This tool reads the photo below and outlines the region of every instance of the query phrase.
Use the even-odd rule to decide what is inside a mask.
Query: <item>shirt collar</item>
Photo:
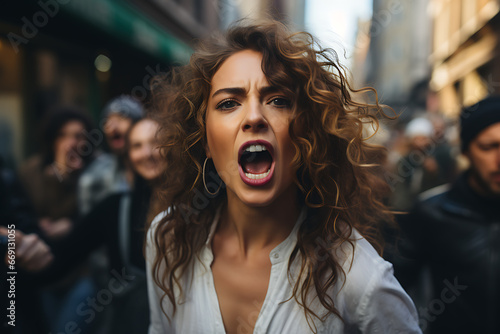
[[[298,231],[301,225],[305,219],[307,215],[307,208],[305,205],[301,210],[300,214],[295,223],[294,227],[286,239],[283,241],[272,250],[269,255],[270,259],[272,265],[280,263],[288,259],[290,256],[296,244]],[[211,242],[213,237],[221,215],[222,207],[221,205],[217,210],[213,220],[207,240],[203,252],[203,257],[210,265],[213,260],[213,255],[211,247]]]

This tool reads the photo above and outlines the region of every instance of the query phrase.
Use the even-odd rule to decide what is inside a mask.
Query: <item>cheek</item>
[[[224,123],[214,116],[209,111],[207,115],[206,126],[206,133],[208,149],[210,156],[210,158],[217,160],[219,159],[222,153],[223,155],[226,138],[225,134],[227,133],[224,127]]]
[[[469,156],[469,160],[470,158],[471,162],[480,172],[484,170],[489,168],[489,165],[491,165],[491,160],[487,153],[482,152],[478,149],[474,149],[470,151],[472,152]]]
[[[128,127],[126,125],[122,125],[119,127],[117,127],[117,131],[122,135],[124,135],[127,133]]]
[[[239,175],[238,168],[238,163],[234,155],[234,147],[235,139],[230,129],[219,127],[213,132],[209,128],[210,122],[207,125],[207,142],[210,153],[210,157],[212,160],[219,175],[226,184],[230,183],[230,179],[232,175]]]
[[[126,134],[126,133],[130,127],[132,123],[129,121],[124,120],[120,120],[116,127],[116,128],[122,135]]]
[[[129,157],[130,161],[135,168],[140,161],[140,156],[137,151],[132,151],[129,153]]]
[[[80,138],[76,140],[76,148],[80,148],[85,146],[91,143],[87,143],[86,139]]]
[[[280,147],[283,153],[284,158],[291,160],[295,154],[295,149],[289,134],[289,123],[284,121],[283,121],[279,130],[275,132],[280,145]]]
[[[494,154],[488,153],[490,154],[485,154],[483,158],[478,160],[479,168],[480,168],[486,171],[484,172],[489,172],[492,170],[497,169],[496,158],[495,154]]]
[[[216,165],[217,169],[221,169],[231,156],[231,141],[228,136],[224,134],[224,131],[217,132],[213,132],[207,135],[207,141],[210,153],[210,158],[213,159],[215,165]]]
[[[152,156],[155,160],[160,161],[161,161],[161,157],[160,150],[157,148],[156,148],[152,150]]]
[[[65,138],[61,138],[57,140],[56,140],[54,144],[54,149],[56,152],[64,149],[67,145],[67,140],[63,139]]]
[[[108,121],[104,123],[103,128],[103,132],[106,134],[110,133],[113,127],[112,123]]]
[[[290,140],[284,148],[283,150],[284,152],[284,163],[283,168],[284,168],[290,171],[290,174],[292,171],[292,165],[291,163],[295,154],[295,150]]]

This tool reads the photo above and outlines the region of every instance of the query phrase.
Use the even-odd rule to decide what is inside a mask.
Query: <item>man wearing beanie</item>
[[[500,333],[500,96],[493,96],[463,110],[460,119],[462,152],[470,163],[469,169],[462,174],[454,184],[431,189],[423,194],[411,213],[401,220],[402,238],[399,245],[400,256],[394,260],[395,274],[405,288],[411,291],[423,268],[427,266],[433,291],[419,309],[421,327],[429,333]]]
[[[102,114],[102,129],[104,133],[107,144],[111,152],[102,154],[89,166],[79,180],[78,199],[79,210],[81,215],[88,213],[93,207],[107,196],[113,193],[128,191],[130,187],[130,174],[126,162],[126,144],[125,139],[129,129],[132,125],[143,117],[143,108],[141,104],[131,97],[125,94],[110,101],[104,108]]]

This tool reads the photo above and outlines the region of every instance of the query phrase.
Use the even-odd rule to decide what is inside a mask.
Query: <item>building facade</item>
[[[358,41],[367,41],[362,35],[369,35],[369,48],[363,63],[357,61],[356,66],[353,70],[357,81],[376,88],[382,102],[389,105],[401,114],[399,121],[404,122],[411,118],[412,114],[425,109],[427,84],[430,76],[430,68],[429,57],[431,50],[430,40],[432,24],[428,11],[428,0],[411,1],[391,0],[373,0],[373,14],[370,26],[359,24]]]
[[[194,44],[201,38],[228,27],[231,23],[243,18],[259,19],[270,17],[287,22],[295,22],[294,26],[301,27],[304,21],[304,0],[261,0],[255,1],[235,0],[21,0],[9,3],[0,13],[0,154],[9,167],[14,167],[38,149],[37,134],[44,116],[53,107],[59,105],[73,105],[85,108],[99,125],[101,108],[109,99],[122,94],[132,95],[141,102],[147,102],[150,95],[149,82],[155,75],[168,71],[171,67],[188,62]]]
[[[500,8],[498,0],[431,0],[431,11],[435,28],[433,33],[432,72],[431,89],[436,92],[440,111],[451,118],[457,118],[462,107],[475,103],[489,94],[500,93],[500,64],[499,51],[500,21],[499,14]]]
[[[38,133],[45,115],[54,107],[60,105],[73,105],[87,110],[98,125],[101,109],[108,100],[120,94],[130,94],[144,103],[149,95],[149,82],[152,77],[176,64],[187,63],[191,52],[191,42],[194,37],[201,37],[201,33],[218,26],[217,20],[202,20],[196,27],[190,24],[196,20],[197,11],[191,7],[184,11],[191,19],[181,24],[168,18],[167,14],[159,10],[153,11],[153,1],[79,0],[23,0],[10,3],[0,11],[0,155],[8,167],[15,168],[28,156],[39,149]]]

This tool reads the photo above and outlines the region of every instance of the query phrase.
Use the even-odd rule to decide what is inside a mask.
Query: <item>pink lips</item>
[[[262,186],[270,182],[273,176],[274,172],[275,163],[274,158],[274,149],[272,145],[268,141],[262,140],[255,140],[251,141],[248,141],[241,145],[238,154],[238,167],[240,176],[244,183],[251,186]],[[272,157],[273,161],[271,165],[269,174],[265,177],[261,179],[252,179],[247,177],[240,163],[239,162],[244,151],[249,145],[260,145],[265,146],[268,151]]]
[[[492,177],[494,182],[500,183],[500,173],[493,173],[493,176]]]

